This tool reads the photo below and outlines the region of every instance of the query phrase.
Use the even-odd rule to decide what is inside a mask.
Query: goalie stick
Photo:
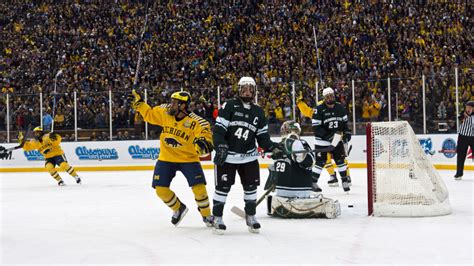
[[[239,216],[245,219],[246,215],[245,211],[240,208],[236,206],[234,206],[231,208],[231,212],[232,212],[238,216]],[[275,189],[275,185],[274,184],[271,188],[266,191],[265,192],[257,201],[256,204],[257,207],[265,198],[265,197]]]

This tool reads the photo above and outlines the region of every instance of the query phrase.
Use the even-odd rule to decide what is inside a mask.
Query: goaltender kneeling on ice
[[[301,131],[300,125],[296,122],[292,121],[286,121],[281,128],[282,139],[281,144],[285,151],[284,155],[278,158],[274,158],[274,164],[269,166],[269,176],[265,185],[265,190],[270,190],[274,191],[273,195],[267,196],[267,207],[268,215],[283,218],[335,218],[340,215],[340,206],[339,201],[324,197],[321,193],[316,193],[312,191],[312,179],[311,170],[315,161],[314,152],[306,141],[300,139],[299,135]]]

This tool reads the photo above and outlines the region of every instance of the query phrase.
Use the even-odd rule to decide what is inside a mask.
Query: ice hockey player
[[[340,213],[340,206],[339,202],[322,196],[322,194],[313,192],[312,187],[312,169],[314,162],[314,155],[309,144],[300,138],[301,129],[299,124],[294,121],[285,121],[281,128],[282,144],[284,155],[279,158],[274,157],[275,161],[269,168],[270,174],[265,186],[265,190],[275,190],[275,195],[271,195],[267,196],[267,210],[269,215],[285,218],[336,218]]]
[[[253,103],[256,91],[256,83],[254,79],[250,77],[243,77],[238,82],[239,90],[239,94],[236,98],[226,101],[219,110],[213,133],[213,137],[216,153],[214,160],[216,167],[216,177],[215,192],[213,200],[214,230],[217,234],[222,234],[226,228],[223,219],[223,212],[227,196],[235,182],[236,172],[238,172],[244,192],[244,196],[246,219],[246,223],[250,232],[259,233],[260,225],[255,216],[256,212],[257,187],[260,183],[260,173],[258,159],[259,155],[255,141],[266,151],[278,154],[282,152],[278,144],[271,141],[268,131],[267,119],[262,108]]]
[[[187,91],[175,92],[171,95],[171,104],[163,104],[152,108],[147,104],[135,89],[130,96],[132,107],[142,115],[145,121],[163,127],[160,137],[160,152],[158,160],[155,167],[152,186],[155,190],[158,197],[174,212],[172,216],[171,223],[176,226],[178,225],[188,211],[186,206],[169,187],[177,171],[181,171],[185,177],[194,195],[199,211],[206,226],[211,227],[213,218],[211,214],[209,200],[206,188],[206,181],[204,173],[201,166],[199,157],[208,155],[213,149],[210,124],[204,119],[189,111],[189,107],[191,102],[191,96]]]
[[[335,149],[331,153],[336,164],[341,177],[342,185],[344,191],[350,191],[351,181],[348,171],[348,166],[346,158],[347,154],[346,147],[351,138],[351,134],[348,128],[348,119],[346,110],[340,103],[335,101],[335,95],[333,89],[328,87],[323,90],[324,102],[316,107],[313,111],[312,118],[312,125],[315,138],[315,149],[327,147],[330,145],[335,145]],[[313,187],[314,191],[321,191],[317,183],[327,159],[327,152],[317,153],[316,160],[315,170],[313,174]],[[300,100],[298,105],[299,107],[303,105]],[[338,141],[340,137],[342,141]]]
[[[41,127],[35,127],[33,131],[35,139],[27,141],[21,131],[18,135],[18,142],[23,144],[23,150],[28,151],[34,150],[38,150],[45,158],[45,167],[52,177],[57,181],[59,186],[63,186],[66,184],[61,177],[56,169],[56,165],[60,168],[65,171],[74,178],[77,184],[81,184],[81,179],[76,172],[72,166],[70,166],[60,145],[62,137],[57,133],[53,132],[45,133]]]
[[[334,168],[334,166],[331,153],[327,153],[327,159],[326,163],[324,167],[328,172],[330,176],[330,178],[328,182],[328,185],[332,187],[337,187],[338,185],[338,181]],[[312,118],[314,110],[314,109],[308,106],[303,100],[303,95],[301,91],[300,94],[297,98],[297,105],[302,115],[309,118]],[[347,174],[349,181],[349,185],[351,185],[350,178],[350,173],[347,160],[345,157],[344,162],[347,167]],[[324,100],[322,100],[317,103],[317,106],[324,104]],[[317,192],[321,192],[321,189],[319,188]]]

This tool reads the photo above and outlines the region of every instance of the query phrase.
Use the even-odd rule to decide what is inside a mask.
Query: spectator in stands
[[[49,112],[50,112],[50,109],[48,109],[43,115],[43,127],[45,132],[47,132],[51,130],[51,126],[52,126],[53,119]]]
[[[214,90],[220,85],[222,100],[232,97],[237,74],[255,73],[259,87],[259,104],[263,107],[277,99],[275,112],[277,119],[283,119],[286,112],[279,116],[278,107],[284,108],[283,94],[289,95],[289,82],[298,81],[305,90],[315,87],[315,72],[319,61],[325,83],[336,90],[338,99],[348,104],[351,100],[350,93],[343,89],[351,79],[360,80],[356,87],[356,103],[357,117],[361,117],[364,95],[381,93],[381,120],[385,117],[386,82],[379,82],[390,76],[410,80],[423,74],[434,74],[433,85],[443,89],[436,90],[436,99],[446,99],[448,104],[455,99],[449,84],[454,84],[452,72],[455,65],[460,71],[459,86],[463,102],[471,96],[473,83],[469,15],[472,8],[467,1],[447,3],[432,1],[392,1],[375,3],[371,1],[339,2],[324,1],[237,3],[233,1],[211,3],[177,2],[149,6],[150,21],[143,39],[139,84],[148,89],[150,102],[163,102],[169,93],[183,87],[197,95],[206,95],[206,119],[212,120],[213,106],[217,101]],[[58,69],[64,69],[58,81],[57,107],[63,108],[66,128],[72,125],[72,92],[76,90],[78,97],[78,123],[81,128],[108,127],[108,110],[101,104],[108,104],[108,90],[113,91],[113,103],[124,107],[124,111],[113,110],[114,126],[134,127],[133,113],[122,98],[130,85],[136,68],[145,4],[138,0],[127,4],[103,2],[83,3],[25,1],[11,5],[0,3],[6,23],[2,32],[4,40],[9,40],[2,48],[1,77],[0,86],[13,95],[29,92],[32,88],[35,93],[43,92],[45,108],[52,107],[51,93],[54,89],[53,78]],[[419,84],[394,82],[392,90],[400,95],[400,104],[407,106],[406,119],[419,119],[422,101]],[[11,96],[11,113],[15,118],[23,100]],[[369,80],[379,80],[378,93],[364,85]],[[313,40],[313,26],[316,26],[319,48],[317,58]],[[39,106],[39,97],[33,97],[27,107]],[[447,117],[457,115],[447,105]],[[117,118],[116,112],[125,112]],[[406,91],[401,93],[406,83]]]

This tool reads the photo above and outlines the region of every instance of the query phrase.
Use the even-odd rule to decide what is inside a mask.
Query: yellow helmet
[[[43,132],[43,131],[42,127],[38,126],[39,127],[36,127],[32,130],[35,132]]]
[[[180,91],[178,92],[174,92],[171,96],[172,99],[174,99],[185,102],[187,105],[188,107],[191,101],[191,96],[189,92],[184,91]]]

